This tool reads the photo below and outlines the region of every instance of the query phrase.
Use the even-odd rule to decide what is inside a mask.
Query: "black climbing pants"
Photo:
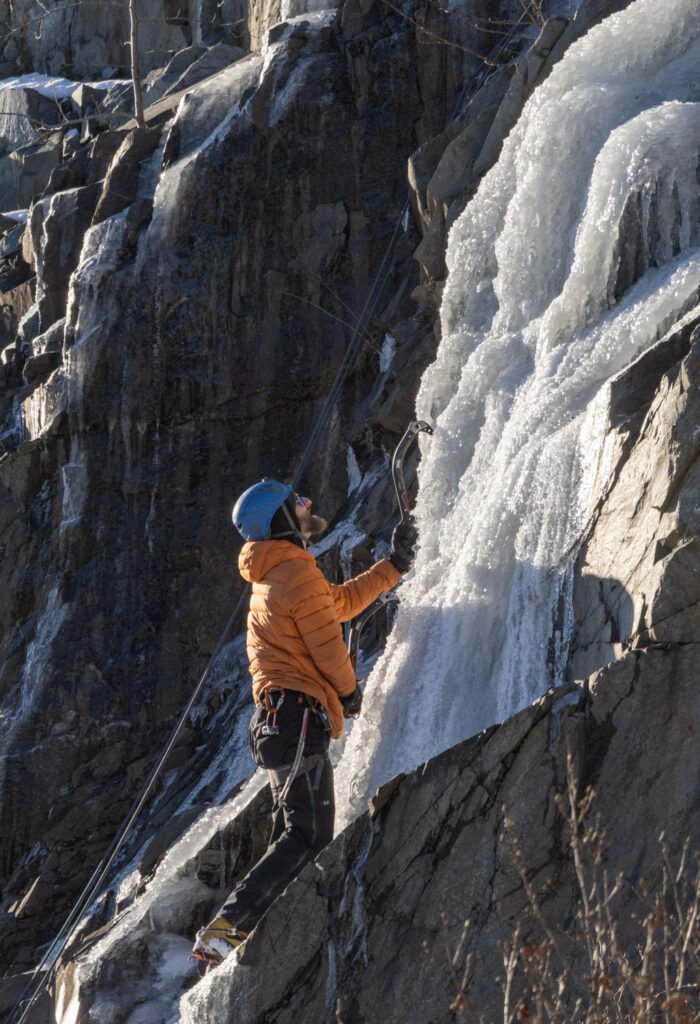
[[[300,871],[332,838],[335,812],[332,768],[329,756],[330,733],[326,730],[321,715],[312,711],[307,696],[293,690],[284,690],[284,699],[276,715],[278,734],[266,735],[262,732],[267,718],[265,707],[257,705],[249,727],[251,749],[255,763],[269,770],[273,802],[271,835],[265,854],[232,891],[221,911],[222,916],[233,926],[247,932],[253,928],[266,909]],[[285,793],[285,784],[297,751],[304,713],[309,708],[307,732],[300,769]]]

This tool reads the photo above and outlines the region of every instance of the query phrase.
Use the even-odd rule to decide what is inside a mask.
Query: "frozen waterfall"
[[[574,44],[528,102],[498,161],[451,231],[448,252],[449,274],[441,312],[443,337],[437,358],[423,378],[416,412],[436,425],[435,437],[424,442],[417,513],[421,540],[414,568],[401,588],[401,609],[386,650],[368,680],[364,712],[348,738],[337,774],[339,828],[363,808],[367,797],[386,780],[519,709],[561,679],[567,656],[572,563],[600,478],[604,479],[606,382],[654,342],[697,301],[700,287],[700,78],[700,0],[638,0],[626,10],[607,19]]]

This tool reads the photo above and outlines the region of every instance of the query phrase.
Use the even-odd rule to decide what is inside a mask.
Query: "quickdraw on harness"
[[[263,705],[267,713],[265,725],[262,726],[261,732],[263,736],[277,735],[279,732],[279,727],[277,724],[277,714],[284,701],[285,693],[283,689],[277,689],[269,688],[264,690],[263,699]]]

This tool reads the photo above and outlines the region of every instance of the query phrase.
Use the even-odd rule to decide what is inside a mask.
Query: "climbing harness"
[[[279,791],[276,800],[277,805],[282,805],[296,777],[307,774],[315,768],[316,772],[313,784],[314,791],[319,787],[324,764],[329,755],[328,751],[304,757],[304,753],[311,714],[317,714],[324,730],[330,727],[330,721],[324,707],[320,703],[307,695],[305,695],[307,706],[304,710],[295,756],[292,762],[268,770],[273,788]],[[278,734],[280,729],[275,725],[275,732],[266,731],[267,725],[261,728],[262,735]],[[284,699],[284,691],[279,691],[282,695],[273,710],[275,716]],[[265,696],[271,691],[267,690]]]

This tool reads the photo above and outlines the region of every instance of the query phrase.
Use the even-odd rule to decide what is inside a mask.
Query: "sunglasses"
[[[296,500],[302,507],[306,509],[310,509],[312,503],[310,499],[296,494]]]

